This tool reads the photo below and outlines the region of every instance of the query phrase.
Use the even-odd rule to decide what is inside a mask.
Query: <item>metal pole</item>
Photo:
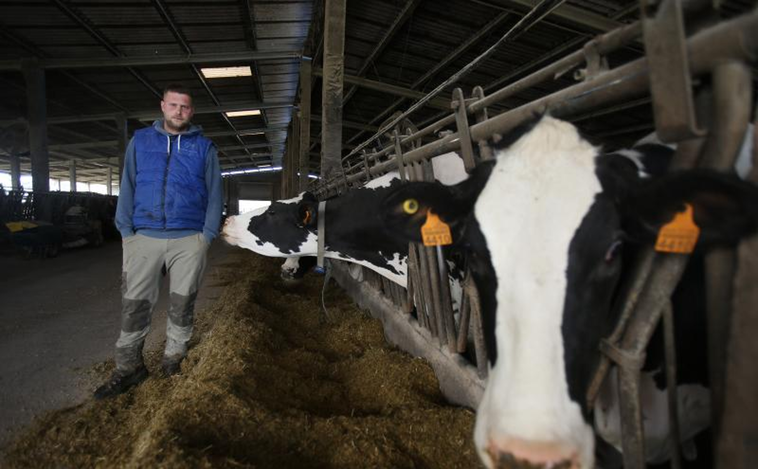
[[[311,98],[311,78],[312,60],[308,57],[303,57],[301,62],[300,73],[300,142],[299,167],[300,171],[299,188],[301,192],[307,190],[310,156],[309,158],[310,138]]]
[[[21,174],[20,157],[13,153],[10,157],[11,184],[11,189],[15,191],[20,189],[21,185],[20,180]]]
[[[128,138],[128,127],[127,120],[124,114],[119,114],[114,117],[116,123],[118,147],[117,147],[119,175],[119,181],[123,180],[123,173],[125,154]]]
[[[21,62],[26,84],[29,139],[29,147],[31,156],[32,174],[32,187],[35,192],[49,192],[49,161],[47,127],[46,90],[45,72],[39,65],[37,59],[25,59]]]
[[[704,145],[701,160],[701,166],[724,171],[731,170],[744,139],[744,135],[750,118],[752,100],[752,76],[750,68],[739,62],[727,62],[716,66],[713,75],[713,120],[710,132]],[[708,252],[705,259],[706,273],[706,301],[708,332],[708,359],[712,397],[712,418],[714,434],[714,441],[718,441],[723,416],[726,356],[727,344],[731,319],[734,277],[737,263],[735,248],[717,247]]]
[[[483,140],[497,133],[506,133],[531,118],[537,113],[549,110],[555,117],[565,117],[602,106],[636,98],[646,93],[648,88],[648,68],[646,59],[641,58],[612,70],[591,81],[578,84],[549,95],[470,127],[473,141]],[[687,46],[691,73],[702,74],[722,62],[731,60],[752,61],[758,56],[758,38],[752,32],[758,29],[758,12],[752,12],[700,32],[688,39]],[[406,163],[421,161],[446,152],[458,150],[461,145],[455,133],[444,138],[410,151],[404,155]],[[370,169],[371,174],[382,174],[394,168],[394,161],[387,161],[377,164]],[[468,107],[470,111],[493,97],[494,93]],[[359,179],[362,175],[352,175],[347,179],[351,182]],[[452,124],[455,117],[449,116]]]
[[[343,89],[346,0],[326,0],[325,9],[322,104],[322,143],[321,176],[327,180],[334,178],[341,173],[342,125],[342,109]]]
[[[72,159],[69,163],[69,176],[70,188],[70,192],[76,192],[77,185],[76,170],[76,161]]]
[[[107,174],[107,195],[112,195],[112,189],[113,169],[112,167],[108,167]]]

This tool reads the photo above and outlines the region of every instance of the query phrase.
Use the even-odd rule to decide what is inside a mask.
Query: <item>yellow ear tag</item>
[[[695,223],[693,217],[693,210],[691,204],[685,204],[686,208],[684,211],[677,213],[672,221],[665,225],[660,229],[655,247],[655,251],[662,252],[688,254],[693,252],[700,233],[700,229]]]
[[[435,214],[428,210],[426,221],[421,228],[422,239],[425,246],[439,246],[452,244],[452,237],[449,225],[444,222]]]

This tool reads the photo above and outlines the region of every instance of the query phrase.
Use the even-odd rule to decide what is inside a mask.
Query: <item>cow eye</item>
[[[411,199],[406,199],[403,203],[403,209],[405,213],[410,215],[414,214],[418,211],[419,207],[418,201],[416,199],[410,198]]]
[[[615,240],[610,246],[606,252],[605,257],[605,262],[608,263],[612,262],[618,255],[620,253],[623,246],[623,240]]]

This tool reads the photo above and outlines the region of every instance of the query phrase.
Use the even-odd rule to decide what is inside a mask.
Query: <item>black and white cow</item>
[[[628,248],[654,242],[659,229],[689,202],[701,231],[699,247],[715,243],[732,243],[755,230],[758,219],[758,189],[734,177],[701,170],[669,173],[659,177],[645,177],[643,150],[605,155],[581,137],[572,124],[547,116],[509,135],[492,160],[478,166],[469,179],[451,188],[431,183],[412,183],[396,189],[383,203],[383,217],[389,230],[404,240],[420,241],[419,229],[429,209],[450,225],[455,242],[469,252],[472,272],[480,293],[485,333],[491,369],[483,398],[478,409],[474,438],[479,455],[487,467],[511,466],[514,460],[528,462],[530,467],[593,468],[594,460],[593,416],[600,436],[612,444],[621,444],[618,423],[613,421],[612,401],[587,409],[585,394],[597,360],[599,341],[612,329],[611,304],[622,273],[623,254]],[[677,354],[679,362],[679,407],[684,438],[690,438],[708,426],[709,402],[705,364],[705,327],[702,301],[677,319],[676,340],[686,349]],[[667,429],[650,428],[658,415],[667,416],[665,393],[650,352],[643,383],[643,400],[656,408],[644,408],[647,457],[656,462],[666,458],[672,445]],[[408,199],[416,199],[420,210],[407,214]],[[695,368],[685,362],[697,359]]]
[[[378,213],[379,204],[390,190],[400,184],[399,173],[393,171],[343,195],[329,200],[326,205],[326,236],[325,257],[351,262],[367,267],[401,286],[406,287],[408,245],[387,233]],[[265,256],[290,258],[317,255],[318,202],[311,193],[305,192],[294,198],[273,202],[269,207],[228,218],[222,232],[224,239],[231,244],[245,248]],[[432,161],[436,180],[445,185],[457,184],[468,177],[460,157],[455,152],[437,156]],[[298,261],[288,260],[283,267],[283,277],[300,268]]]

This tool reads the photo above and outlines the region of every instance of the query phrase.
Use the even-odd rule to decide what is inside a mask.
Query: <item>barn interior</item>
[[[414,414],[406,422],[426,434],[434,425],[454,427],[463,435],[471,435],[472,411],[455,414],[440,403],[475,408],[487,380],[481,339],[459,332],[449,344],[436,324],[420,324],[405,312],[408,292],[367,270],[358,282],[348,269],[335,268],[336,284],[328,291],[342,321],[360,323],[347,313],[354,301],[384,323],[384,338],[433,363],[407,385],[378,410],[355,398],[362,423],[350,423],[334,398],[292,398],[293,412],[252,411],[227,396],[197,388],[204,399],[223,399],[222,412],[297,424],[290,437],[272,431],[263,438],[218,445],[233,433],[250,431],[239,416],[204,433],[196,429],[214,410],[154,407],[178,383],[152,382],[140,395],[98,407],[88,402],[93,380],[105,377],[118,325],[120,242],[112,220],[127,146],[135,131],[162,117],[159,105],[165,86],[178,82],[193,90],[194,121],[217,146],[224,187],[226,217],[310,190],[322,199],[354,188],[404,162],[397,154],[432,147],[446,137],[452,146],[463,128],[456,111],[508,87],[508,94],[467,117],[470,123],[519,112],[570,87],[586,84],[588,95],[604,87],[603,75],[649,56],[641,24],[646,10],[675,3],[686,19],[687,36],[745,17],[755,23],[755,3],[747,0],[640,1],[636,0],[325,0],[0,0],[0,269],[0,322],[0,334],[17,337],[5,347],[8,378],[1,386],[15,387],[0,408],[29,409],[12,413],[0,442],[5,446],[20,435],[27,439],[8,447],[12,466],[211,465],[265,467],[339,467],[364,463],[380,467],[470,467],[478,461],[472,443],[443,434],[433,435],[446,449],[430,460],[435,444],[410,449],[396,441],[416,438],[393,427],[392,418],[414,406],[429,414],[431,421]],[[625,148],[661,127],[654,95],[647,88],[626,98],[599,98],[590,106],[562,113],[594,144],[610,150]],[[203,308],[229,319],[239,314],[223,304],[257,309],[239,298],[252,283],[264,291],[275,281],[275,264],[215,240]],[[71,205],[84,205],[99,224],[84,219],[86,247],[19,246],[11,241],[21,222],[66,223]],[[214,324],[203,314],[193,364],[205,374],[188,377],[187,386],[214,380],[225,381],[228,393],[264,385],[254,380],[230,382],[204,364]],[[738,412],[724,420],[724,440],[736,434],[752,444],[732,444],[714,467],[729,467],[736,458],[755,458],[756,417],[739,424]],[[742,45],[749,78],[731,100],[749,99],[746,120],[755,121],[757,39],[752,31]],[[171,425],[151,428],[159,436],[144,445],[152,450],[180,438],[162,459],[135,450],[142,420],[157,412]],[[701,72],[692,79],[696,109],[688,111],[702,124],[724,117],[702,102],[712,81]],[[395,367],[394,348],[382,349],[371,325],[356,326],[372,345],[366,351],[342,347],[355,356],[371,353]],[[333,349],[320,356],[295,357],[260,371],[285,374],[310,359],[326,372]],[[735,339],[729,363],[743,372],[757,350]],[[94,347],[51,345],[46,336],[79,334],[96,338]],[[264,341],[255,320],[279,331],[266,311],[245,318],[245,331]],[[112,453],[95,443],[97,430],[113,431],[125,446]],[[81,298],[92,304],[73,319],[44,321],[61,310],[74,311]],[[735,311],[750,310],[755,292],[747,288],[736,293]],[[319,314],[320,302],[312,301],[303,321],[322,335],[330,328],[310,322]],[[322,419],[341,422],[316,439],[303,437]],[[319,297],[323,277],[315,277],[298,294]],[[757,381],[754,370],[740,389],[723,389],[733,399]],[[233,355],[231,374],[244,374],[246,357]],[[34,417],[49,428],[62,428],[59,436],[38,427],[22,433]],[[492,132],[483,139],[471,138],[477,163]],[[260,300],[282,315],[287,308],[268,296]],[[344,385],[374,389],[382,383],[356,380]],[[184,414],[192,414],[188,432],[177,431]],[[592,39],[620,32],[612,46]],[[332,455],[316,451],[315,447],[332,444],[340,449]],[[758,273],[740,273],[740,285],[749,285]],[[245,445],[274,452],[263,457],[244,450]],[[129,428],[127,432],[104,420],[108,413]],[[544,72],[573,54],[581,60]],[[295,294],[277,286],[274,292],[296,302]],[[160,326],[154,326],[153,347],[160,346]],[[51,398],[52,390],[68,387],[73,389]],[[674,36],[658,35],[658,42],[675,41]],[[432,154],[410,153],[416,162]],[[265,398],[274,402],[278,388]],[[754,399],[745,405],[758,412]],[[23,367],[12,362],[24,355]],[[235,327],[222,321],[230,335]],[[424,399],[411,394],[419,388]]]

